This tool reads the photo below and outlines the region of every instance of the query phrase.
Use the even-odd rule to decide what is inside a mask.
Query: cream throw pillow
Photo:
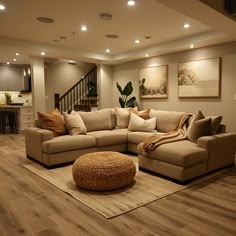
[[[193,142],[196,143],[197,143],[199,137],[206,136],[211,134],[211,119],[210,117],[206,118],[205,117],[200,110],[195,116],[190,124],[190,125],[188,128],[188,139]]]
[[[155,130],[156,124],[156,117],[150,118],[152,119],[145,120],[137,115],[136,115],[133,113],[131,113],[130,118],[129,127],[128,125],[128,130],[132,131],[149,132],[153,132]]]
[[[128,128],[129,123],[130,119],[130,110],[131,108],[121,108],[115,107],[115,110],[117,123],[116,127],[117,129]],[[138,110],[136,106],[135,108],[132,108],[133,109]]]
[[[64,112],[63,115],[67,129],[68,129],[70,135],[74,135],[85,134],[87,133],[87,130],[83,121],[81,117],[78,112],[73,111],[69,114],[68,114]]]

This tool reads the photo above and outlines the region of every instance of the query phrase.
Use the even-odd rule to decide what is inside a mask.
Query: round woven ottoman
[[[86,154],[78,158],[73,165],[72,170],[73,178],[77,186],[80,187],[91,190],[101,191],[118,189],[130,184],[133,180],[136,172],[136,168],[134,163],[126,155],[116,152],[97,152],[93,153]]]

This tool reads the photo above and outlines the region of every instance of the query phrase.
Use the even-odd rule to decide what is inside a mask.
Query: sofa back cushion
[[[89,112],[79,112],[80,115],[86,127],[87,131],[88,132],[100,130],[110,130],[112,129],[111,112],[111,111],[104,109],[102,110],[95,111]]]
[[[183,116],[185,113],[185,112],[167,111],[157,110],[151,109],[149,113],[149,117],[151,118],[156,117],[156,127],[157,131],[166,133],[174,130],[177,128],[180,120]]]
[[[54,134],[56,136],[62,135],[67,133],[66,127],[65,126],[64,121],[61,114],[58,109],[54,109],[51,113],[47,114],[47,113],[38,112],[38,126],[41,128],[51,130]]]
[[[101,110],[108,110],[110,112],[111,116],[112,129],[115,129],[116,128],[117,120],[116,122],[116,117],[115,108],[105,108]]]

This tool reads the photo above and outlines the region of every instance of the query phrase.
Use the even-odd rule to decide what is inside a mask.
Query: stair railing
[[[73,109],[78,110],[83,110],[87,111],[91,110],[91,105],[96,105],[98,100],[97,87],[97,68],[96,66],[91,70],[78,82],[63,95],[62,94],[61,98],[59,93],[54,94],[54,98],[55,108],[57,108],[62,112],[69,112]]]

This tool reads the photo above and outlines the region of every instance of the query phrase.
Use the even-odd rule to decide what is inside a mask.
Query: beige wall
[[[94,64],[80,62],[75,65],[68,64],[68,62],[60,61],[58,61],[51,64],[46,65],[45,70],[45,82],[46,104],[46,111],[49,112],[54,108],[54,93],[58,93],[62,95],[66,92],[75,84],[95,66]]]
[[[130,79],[133,83],[134,89],[134,95],[138,98],[138,69],[148,67],[160,65],[168,65],[168,99],[141,100],[139,103],[140,108],[143,109],[151,108],[165,110],[187,111],[195,113],[199,110],[203,111],[205,115],[223,115],[223,121],[227,126],[227,130],[231,132],[236,132],[236,101],[234,101],[234,95],[236,92],[236,42],[232,43],[186,51],[178,53],[165,55],[126,63],[124,64],[113,66],[113,106],[119,106],[118,100],[119,94],[116,87],[116,82],[119,82],[123,87]],[[177,78],[178,62],[197,60],[207,58],[212,58],[214,57],[222,57],[222,75],[221,98],[211,99],[179,99],[177,91]]]
[[[112,107],[113,105],[113,94],[112,87],[113,83],[112,76],[113,78],[112,71],[112,67],[108,65],[99,65],[97,66],[98,82],[98,86],[99,104],[98,102],[99,109]]]

